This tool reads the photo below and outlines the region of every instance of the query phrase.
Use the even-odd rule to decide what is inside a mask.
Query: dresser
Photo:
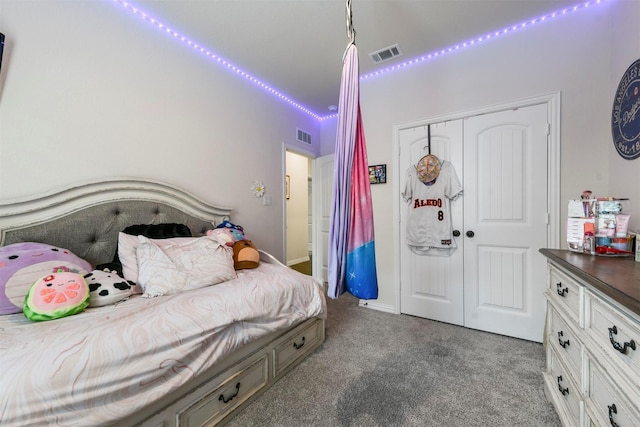
[[[546,366],[544,374],[545,394],[548,400],[552,402],[564,426],[636,426],[640,426],[640,263],[636,263],[632,258],[614,258],[585,255],[564,250],[540,249],[541,253],[548,259],[548,284],[546,292],[547,310],[544,341],[546,352]]]

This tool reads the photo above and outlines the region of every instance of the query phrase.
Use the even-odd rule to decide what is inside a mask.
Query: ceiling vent
[[[312,138],[311,134],[300,129],[297,129],[297,140],[304,143],[311,145],[312,143]]]
[[[398,56],[403,55],[399,48],[398,43],[393,45],[385,48],[375,52],[369,54],[370,58],[372,59],[374,63],[378,63],[386,61]]]

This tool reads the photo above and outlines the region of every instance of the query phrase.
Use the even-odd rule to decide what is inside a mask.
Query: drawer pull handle
[[[613,420],[613,414],[617,414],[617,409],[615,404],[611,404],[613,405],[608,405],[608,410],[609,418],[611,426],[615,427],[619,427],[617,423]]]
[[[563,377],[562,376],[558,376],[557,379],[558,384],[558,388],[562,395],[568,395],[569,393],[569,388],[562,388],[561,384],[560,384],[563,379]]]
[[[564,341],[563,341],[561,337],[563,336],[563,331],[559,331],[558,333],[558,337],[559,343],[561,347],[565,348],[570,345],[570,340],[568,339]]]
[[[227,398],[224,397],[224,394],[220,394],[219,399],[221,401],[226,404],[236,397],[238,395],[240,388],[240,382],[238,382],[235,387],[236,388],[236,392],[231,396]]]
[[[305,336],[303,336],[300,344],[298,344],[294,342],[293,345],[296,350],[298,350],[302,348],[304,346],[305,342]]]
[[[563,297],[569,292],[568,287],[564,287],[566,288],[562,289],[562,284],[563,283],[559,282],[557,284],[557,294]]]
[[[636,344],[633,339],[628,342],[621,344],[615,341],[613,335],[617,335],[617,328],[614,324],[614,327],[608,328],[609,332],[610,341],[613,347],[613,348],[617,350],[623,354],[627,354],[627,348],[629,347],[635,351],[636,349]]]

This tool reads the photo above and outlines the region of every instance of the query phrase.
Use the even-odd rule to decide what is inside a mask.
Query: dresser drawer
[[[576,379],[580,378],[582,359],[582,342],[578,339],[576,334],[559,313],[551,303],[548,309],[548,329],[547,343],[555,347],[558,356],[571,372],[572,376]]]
[[[564,426],[577,426],[582,425],[581,418],[583,404],[579,387],[570,373],[560,361],[554,346],[547,347],[547,371],[544,376],[547,389],[551,399],[554,403],[559,416]]]
[[[551,300],[555,302],[557,306],[561,307],[569,315],[571,320],[576,326],[581,327],[585,326],[582,322],[583,298],[584,287],[578,283],[575,279],[562,272],[553,265],[549,265],[549,287],[547,292]]]
[[[611,377],[605,373],[600,365],[594,359],[592,355],[588,353],[585,359],[587,372],[587,391],[585,399],[585,409],[592,421],[592,425],[616,425],[620,427],[636,426],[640,426],[640,416],[637,409],[632,402],[633,401],[638,405],[640,398],[632,390],[631,396],[627,396]]]
[[[301,329],[295,331],[289,335],[279,344],[273,349],[274,376],[277,376],[284,372],[295,360],[312,351],[324,340],[322,320],[317,319],[313,323]]]
[[[606,355],[606,362],[612,365],[622,376],[630,381],[636,390],[640,393],[640,354],[640,325],[637,321],[617,310],[594,294],[587,292],[586,299],[587,312],[585,329],[587,334]]]
[[[221,385],[212,392],[192,404],[185,407],[177,412],[177,426],[181,427],[186,426],[190,427],[214,425],[220,421],[235,408],[250,398],[257,392],[267,385],[268,379],[268,357],[265,353],[256,358],[252,358],[245,367],[241,367],[238,371],[229,373],[222,381]]]

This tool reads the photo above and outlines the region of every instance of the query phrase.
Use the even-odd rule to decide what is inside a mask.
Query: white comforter
[[[238,278],[224,283],[175,295],[148,299],[137,296],[116,305],[88,309],[77,315],[47,322],[33,323],[20,314],[0,317],[0,424],[4,426],[82,425],[95,426],[118,420],[122,420],[173,391],[242,345],[274,331],[283,329],[315,316],[326,316],[326,305],[320,284],[314,279],[278,265],[262,263],[257,269],[238,271]]]

